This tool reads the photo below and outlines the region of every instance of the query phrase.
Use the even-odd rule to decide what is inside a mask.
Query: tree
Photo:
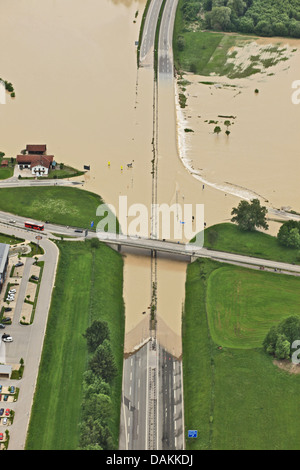
[[[281,226],[277,235],[278,242],[282,245],[285,246],[292,248],[300,248],[300,222],[291,220],[286,222]]]
[[[94,355],[90,361],[89,364],[90,369],[97,375],[101,376],[103,379],[109,383],[111,383],[117,372],[117,368],[115,362],[112,352],[110,344],[108,340],[104,340],[102,344],[100,344],[96,350]]]
[[[109,339],[109,330],[107,322],[98,320],[95,320],[91,325],[91,326],[87,328],[85,334],[84,332],[83,336],[87,341],[88,348],[90,352],[91,352],[95,351],[100,344],[105,340]]]
[[[239,17],[238,30],[244,33],[253,33],[254,31],[254,22],[252,18],[250,17],[241,17],[240,19]]]
[[[210,13],[209,20],[210,20],[211,28],[214,30],[221,31],[225,31],[230,29],[231,21],[231,9],[227,7],[223,6],[219,6],[221,7],[214,7]]]
[[[274,356],[279,359],[288,359],[291,355],[291,346],[295,340],[300,340],[300,317],[292,316],[285,319],[279,323],[279,325],[272,327],[267,334],[263,342],[263,347],[265,351],[269,354]]]
[[[267,353],[272,355],[275,354],[276,345],[278,334],[278,328],[275,326],[273,326],[269,331],[265,338],[263,342],[263,347]]]
[[[217,125],[214,129],[214,133],[218,134],[217,135],[221,132],[221,128],[218,126]]]
[[[280,334],[279,333],[276,344],[275,355],[277,359],[288,359],[290,356],[290,344],[289,342],[284,335]]]
[[[240,202],[237,208],[233,208],[231,215],[233,215],[231,221],[238,224],[239,228],[244,231],[254,231],[258,228],[268,229],[268,225],[266,221],[267,208],[260,205],[260,201],[257,199],[253,199],[250,203],[244,200]]]

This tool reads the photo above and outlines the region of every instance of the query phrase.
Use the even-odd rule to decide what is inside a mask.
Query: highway
[[[183,449],[183,419],[182,380],[181,361],[176,359],[159,345],[154,339],[150,338],[148,342],[135,353],[124,359],[123,374],[123,386],[119,446],[119,450],[144,450],[159,449],[164,450]]]
[[[140,47],[139,65],[143,67],[148,67],[153,69],[154,61],[154,50],[155,38],[157,23],[161,6],[163,0],[152,0],[149,7],[145,21],[144,25],[143,34]]]
[[[173,44],[173,34],[174,24],[178,0],[166,0],[160,27],[158,49],[158,64],[159,80],[173,79],[174,74],[173,51],[172,42]]]

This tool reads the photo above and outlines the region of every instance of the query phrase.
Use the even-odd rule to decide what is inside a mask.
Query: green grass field
[[[241,348],[246,349],[260,347],[264,338],[271,327],[278,324],[281,320],[292,315],[300,315],[300,278],[291,276],[259,271],[252,271],[242,268],[228,266],[216,270],[210,275],[207,285],[207,308],[210,331],[215,343],[226,347]]]
[[[4,188],[0,189],[0,210],[23,216],[38,221],[44,221],[48,220],[53,223],[84,228],[90,228],[92,220],[96,225],[100,218],[96,216],[97,207],[104,202],[99,195],[73,187],[55,186],[49,187],[34,187]]]
[[[109,248],[101,244],[99,248],[92,248],[90,242],[58,242],[60,250],[60,257],[45,338],[26,446],[27,450],[75,450],[80,446],[78,426],[83,417],[81,411],[83,373],[86,369],[88,354],[85,340],[82,335],[93,320],[98,319],[109,322],[111,342],[118,369],[118,374],[112,386],[112,397],[114,414],[111,418],[110,426],[116,449],[118,445],[123,356],[124,318],[124,309],[122,293],[123,285],[123,262],[122,257]]]
[[[283,262],[300,264],[299,254],[299,250],[291,248],[284,247],[279,244],[276,237],[258,231],[252,232],[243,232],[235,225],[231,223],[222,223],[205,229],[204,242],[205,247],[214,250],[234,253],[272,260]]]
[[[272,358],[263,352],[261,348],[262,339],[270,326],[293,313],[299,314],[296,309],[299,302],[299,279],[271,273],[250,271],[239,267],[225,265],[209,260],[202,260],[189,264],[187,272],[185,309],[183,317],[183,363],[185,418],[185,430],[198,428],[198,439],[187,439],[187,449],[300,449],[299,439],[300,425],[298,418],[298,398],[300,391],[300,376],[287,373],[273,365]]]

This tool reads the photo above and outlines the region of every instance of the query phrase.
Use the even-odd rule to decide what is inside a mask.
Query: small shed
[[[7,167],[8,165],[8,160],[4,159],[6,160],[2,160],[1,163],[1,167]]]

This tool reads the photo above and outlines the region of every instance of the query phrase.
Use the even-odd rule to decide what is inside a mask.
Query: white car
[[[9,223],[16,223],[16,220],[9,220]]]
[[[16,289],[11,289],[10,288],[9,293],[16,293]]]
[[[13,338],[11,336],[7,336],[7,337],[2,338],[2,341],[7,342],[13,342]]]

